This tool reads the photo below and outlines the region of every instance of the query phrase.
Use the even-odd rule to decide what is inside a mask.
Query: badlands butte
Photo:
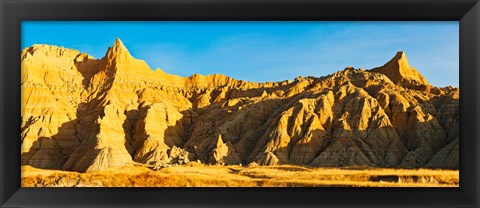
[[[289,165],[311,167],[357,167],[459,169],[459,88],[433,86],[414,68],[410,66],[404,52],[398,52],[385,65],[369,70],[348,67],[333,74],[321,77],[299,77],[292,81],[257,83],[238,80],[219,74],[204,76],[195,74],[189,77],[170,75],[159,69],[152,70],[146,62],[133,57],[118,38],[102,59],[96,59],[85,53],[61,47],[45,45],[34,45],[23,50],[21,54],[22,71],[21,84],[22,91],[21,156],[22,165],[43,169],[83,172],[94,172],[126,166],[141,166],[156,170],[174,165],[194,163],[244,166],[254,164],[265,166]]]

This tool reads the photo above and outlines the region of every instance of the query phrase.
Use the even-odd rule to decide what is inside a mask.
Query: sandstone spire
[[[117,38],[114,43],[112,47],[109,47],[104,58],[105,58],[109,61],[114,61],[118,63],[120,62],[127,61],[131,59],[134,59],[131,55],[130,53],[123,43],[119,38]]]
[[[371,71],[380,73],[384,74],[389,78],[396,84],[400,84],[400,85],[409,87],[414,86],[428,86],[430,85],[424,77],[414,68],[409,65],[405,52],[399,50],[394,57],[383,66],[371,69]]]
[[[111,72],[115,71],[117,76],[123,76],[129,79],[144,79],[148,75],[152,75],[151,69],[145,61],[136,59],[131,55],[129,51],[123,43],[118,37],[114,43],[112,47],[109,47],[105,55],[102,59],[103,66],[100,67],[104,69]]]

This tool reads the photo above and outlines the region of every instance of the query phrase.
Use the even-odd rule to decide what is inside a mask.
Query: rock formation
[[[22,122],[21,126],[22,164],[41,168],[71,170],[80,172],[101,170],[111,167],[140,164],[145,164],[153,169],[196,161],[211,164],[252,164],[267,165],[290,164],[312,166],[360,166],[416,168],[421,167],[458,169],[459,115],[459,88],[431,86],[417,70],[409,65],[404,52],[399,52],[383,66],[369,70],[348,67],[331,75],[318,78],[312,77],[299,77],[292,81],[256,83],[234,79],[223,75],[195,75],[184,77],[168,74],[160,69],[152,70],[144,61],[135,59],[118,38],[102,59],[96,59],[84,53],[60,47],[44,45],[34,45],[22,50]]]
[[[430,85],[424,77],[414,68],[409,65],[408,61],[404,52],[400,50],[391,60],[384,65],[380,67],[372,69],[371,71],[381,73],[386,75],[392,82],[396,84],[404,87],[409,88],[420,90],[424,90],[429,91]]]

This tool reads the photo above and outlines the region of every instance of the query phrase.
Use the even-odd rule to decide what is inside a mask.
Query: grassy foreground
[[[251,167],[233,166],[213,166],[198,164],[186,165],[169,167],[156,171],[143,167],[125,167],[90,173],[82,173],[52,170],[37,169],[30,166],[22,166],[22,178],[21,182],[23,187],[322,187],[326,186],[349,187],[459,187],[459,170],[406,169],[355,168],[317,168],[286,165],[276,166],[255,166]]]

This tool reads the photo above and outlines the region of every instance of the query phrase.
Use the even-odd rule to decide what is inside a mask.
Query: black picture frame
[[[480,207],[479,117],[480,93],[480,5],[479,0],[299,0],[165,0],[116,1],[102,0],[0,0],[0,12],[1,18],[0,31],[1,63],[0,78],[1,82],[0,99],[0,207],[7,207],[255,207]],[[364,20],[379,21],[383,20],[404,21],[459,21],[460,36],[460,188],[454,188],[20,188],[20,56],[21,24],[22,20],[292,20]]]

